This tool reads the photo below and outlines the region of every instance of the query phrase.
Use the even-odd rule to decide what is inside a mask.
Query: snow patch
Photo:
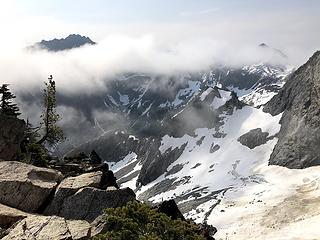
[[[231,92],[229,91],[219,90],[219,91],[221,98],[217,97],[216,96],[210,106],[214,109],[217,109],[222,106],[228,101],[231,99]]]
[[[137,160],[137,154],[133,152],[131,153],[130,153],[120,161],[116,162],[108,162],[109,166],[110,166],[110,170],[113,170],[111,171],[116,172],[128,164],[132,162]]]

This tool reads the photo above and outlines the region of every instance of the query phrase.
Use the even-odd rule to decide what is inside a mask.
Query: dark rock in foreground
[[[56,215],[61,216],[67,219],[80,219],[89,221],[93,221],[99,216],[103,214],[103,210],[107,208],[113,208],[123,206],[128,202],[136,199],[133,191],[129,188],[122,189],[118,190],[102,190],[90,187],[85,188],[81,189],[73,195],[67,198],[63,203],[60,210]]]
[[[178,219],[185,220],[184,216],[183,216],[174,200],[163,201],[159,206],[158,209],[159,212],[164,213],[168,216],[169,216],[173,219]]]
[[[17,159],[19,154],[20,154],[20,145],[23,140],[26,127],[26,125],[24,121],[16,118],[8,117],[0,115],[0,159],[5,160],[15,160]]]

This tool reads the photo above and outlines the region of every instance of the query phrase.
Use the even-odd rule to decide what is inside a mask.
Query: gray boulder
[[[28,212],[35,212],[45,203],[51,192],[55,190],[56,187],[62,179],[63,177],[61,173],[57,171],[45,168],[41,168],[19,162],[11,161],[0,162],[0,203]]]
[[[0,204],[0,228],[6,229],[15,223],[29,216],[32,214],[26,213],[17,209],[12,208],[2,204]]]
[[[124,206],[127,202],[136,200],[135,193],[129,188],[122,189],[118,190],[102,190],[91,187],[86,187],[80,189],[74,194],[64,199],[58,212],[55,212],[56,215],[63,217],[67,219],[79,219],[86,220],[92,222],[98,217],[103,214],[103,210],[107,208],[113,208],[117,207]]]
[[[42,216],[32,215],[22,220],[7,230],[8,234],[1,239],[5,240],[30,239],[60,240],[75,239],[91,239],[91,226],[88,222],[79,220],[66,220],[63,218],[56,216]]]
[[[253,129],[239,137],[237,140],[239,142],[243,145],[251,149],[253,149],[258,146],[265,144],[270,138],[268,138],[269,133],[265,132],[264,131],[263,133],[261,128],[255,128],[257,129]]]
[[[63,180],[57,188],[55,193],[54,198],[47,208],[45,210],[44,214],[49,215],[59,215],[59,213],[65,199],[73,195],[79,190],[85,187],[94,187],[98,188],[100,183],[102,173],[100,172],[90,172],[92,173],[88,173],[80,175],[76,177],[69,177]]]

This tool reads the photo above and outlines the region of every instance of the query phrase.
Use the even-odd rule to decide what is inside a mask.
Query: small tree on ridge
[[[0,114],[7,116],[14,117],[18,117],[16,116],[20,115],[18,106],[14,103],[13,102],[12,100],[16,98],[16,96],[10,92],[9,87],[8,89],[9,84],[3,84],[0,88],[1,101],[0,104]]]
[[[44,133],[43,137],[36,143],[41,144],[45,142],[52,146],[64,140],[64,136],[63,131],[57,124],[57,122],[61,119],[59,114],[57,113],[56,108],[56,90],[55,81],[53,81],[53,79],[52,75],[48,78],[49,82],[45,82],[45,87],[43,91],[43,112],[41,116],[41,122],[40,126]]]

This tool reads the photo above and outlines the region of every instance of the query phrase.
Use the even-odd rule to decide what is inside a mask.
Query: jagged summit
[[[71,34],[65,38],[48,40],[41,40],[43,41],[37,43],[30,48],[38,48],[45,49],[49,51],[53,51],[54,52],[67,50],[80,47],[87,44],[93,45],[97,43],[93,41],[88,37],[79,35],[80,34]]]

